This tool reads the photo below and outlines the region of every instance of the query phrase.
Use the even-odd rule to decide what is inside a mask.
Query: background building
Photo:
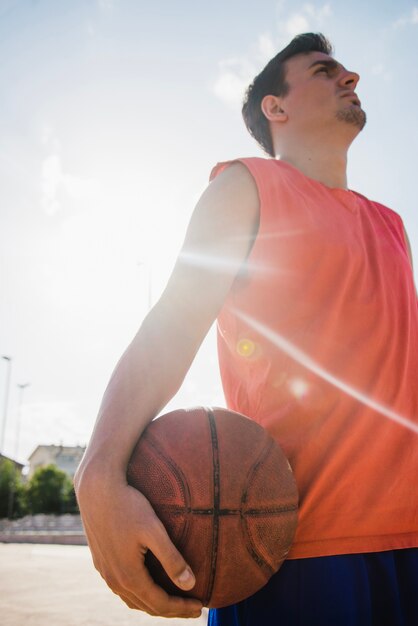
[[[21,474],[24,467],[24,464],[20,463],[9,457],[5,455],[0,453],[0,464],[1,462],[1,461],[6,460],[11,461],[15,467],[19,472]]]
[[[60,469],[64,471],[73,478],[76,470],[81,460],[86,447],[74,446],[38,445],[29,457],[29,472],[28,476],[30,479],[37,468],[46,466],[51,464],[55,465]]]

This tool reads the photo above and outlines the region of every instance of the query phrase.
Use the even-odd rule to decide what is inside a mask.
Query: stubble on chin
[[[356,106],[352,106],[352,107],[341,109],[337,111],[336,116],[338,120],[357,126],[361,130],[363,129],[367,121],[366,114],[361,108]]]

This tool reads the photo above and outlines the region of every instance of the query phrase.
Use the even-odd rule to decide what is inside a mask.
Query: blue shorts
[[[343,555],[285,561],[281,568],[260,591],[242,602],[223,608],[210,610],[208,626],[418,626],[418,548],[374,553]]]

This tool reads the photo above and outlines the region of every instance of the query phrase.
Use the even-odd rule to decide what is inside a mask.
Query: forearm
[[[129,459],[136,441],[149,422],[158,414],[178,390],[201,342],[184,330],[175,318],[165,315],[158,304],[145,321],[117,364],[106,389],[91,440],[82,463],[77,474],[78,479],[87,467],[92,470],[99,468],[101,474],[104,470],[124,477]]]

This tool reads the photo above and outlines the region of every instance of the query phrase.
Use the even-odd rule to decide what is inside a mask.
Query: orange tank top
[[[259,231],[243,271],[236,280],[218,317],[218,346],[220,369],[227,405],[259,422],[279,441],[291,463],[299,489],[300,503],[298,528],[289,559],[418,547],[418,330],[417,298],[401,219],[394,211],[353,191],[329,188],[284,162],[271,159],[251,158],[239,160],[248,168],[256,182],[260,200]],[[220,163],[212,172],[212,179],[229,164]]]

